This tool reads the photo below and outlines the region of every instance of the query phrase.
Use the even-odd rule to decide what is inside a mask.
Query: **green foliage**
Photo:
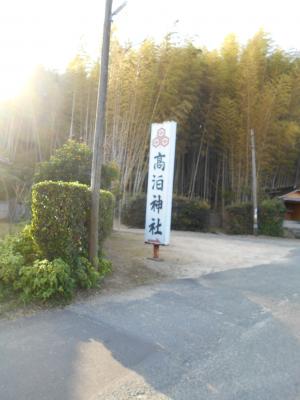
[[[259,233],[263,235],[274,236],[283,236],[283,223],[285,212],[285,207],[282,201],[275,199],[270,199],[262,201],[262,202],[258,212],[259,226]]]
[[[74,292],[75,284],[74,280],[71,276],[71,271],[70,267],[66,262],[59,258],[52,261],[46,260],[36,260],[32,266],[27,266],[22,268],[19,273],[19,278],[16,287],[21,291],[21,295],[24,300],[27,301],[33,300],[46,301],[50,299],[63,299],[70,300]]]
[[[100,193],[99,219],[99,234],[100,246],[106,238],[111,234],[113,227],[114,210],[115,206],[115,200],[113,195],[110,191],[101,190]],[[90,210],[90,206],[88,203],[88,211]]]
[[[97,286],[100,281],[111,269],[111,262],[103,258],[99,258],[99,270],[96,270],[90,262],[84,257],[79,257],[71,266],[60,258],[56,258],[51,261],[39,258],[42,253],[38,250],[35,254],[34,251],[38,249],[36,244],[32,245],[32,240],[29,227],[27,225],[23,236],[23,232],[15,236],[8,236],[0,242],[0,297],[9,295],[15,292],[24,301],[40,301],[44,302],[50,300],[69,300],[73,295],[76,288],[89,289]]]
[[[16,251],[16,245],[19,239],[13,236],[8,236],[0,241],[0,286],[4,286],[10,289],[13,289],[15,283],[18,279],[19,273],[21,269],[25,264],[25,258],[20,252]]]
[[[94,267],[89,261],[89,260],[84,257],[79,257],[76,264],[74,268],[74,276],[76,284],[79,288],[88,289],[96,287],[101,279],[107,274],[111,271],[111,262],[103,258],[100,259],[98,264],[99,268],[97,271]]]
[[[206,231],[208,230],[209,216],[209,206],[206,202],[195,200],[190,200],[187,198],[174,196],[173,200],[172,215],[172,224],[171,222],[172,229],[177,230]],[[128,226],[139,228],[145,228],[146,195],[140,195],[129,200],[122,213],[122,222]]]
[[[146,200],[146,195],[139,195],[129,199],[126,204],[123,208],[122,213],[122,223],[129,227],[136,228],[141,228],[141,229],[145,227]]]
[[[49,161],[42,162],[37,165],[37,170],[34,177],[36,183],[44,181],[53,181],[78,182],[83,184],[90,185],[92,160],[92,152],[86,144],[77,142],[73,140],[68,140],[61,148],[57,149]],[[118,164],[111,162],[102,166],[101,177],[101,186],[106,190],[115,189],[118,187],[119,171]]]
[[[282,236],[283,232],[283,223],[285,211],[285,208],[282,202],[276,199],[268,199],[263,201],[259,204],[258,213],[258,230],[259,234],[271,236]],[[252,203],[242,203],[226,207],[225,229],[228,234],[253,234],[253,208]]]
[[[95,287],[103,276],[110,271],[111,265],[109,261],[102,258],[99,259],[99,270],[95,269],[86,257],[88,250],[88,228],[90,211],[91,195],[89,188],[85,185],[74,182],[41,182],[34,186],[32,199],[32,224],[25,226],[22,232],[14,236],[8,236],[0,242],[0,288],[1,296],[11,292],[17,292],[24,301],[70,300],[76,287],[86,289]],[[100,238],[101,242],[112,230],[114,202],[113,196],[110,192],[100,191]]]
[[[195,198],[202,197],[209,198],[216,207],[251,199],[249,126],[255,130],[258,181],[263,188],[293,184],[300,153],[300,69],[299,57],[275,47],[266,33],[260,31],[242,47],[234,35],[228,36],[219,50],[201,49],[189,42],[177,41],[171,33],[160,43],[147,39],[139,46],[124,45],[112,36],[111,49],[111,61],[107,105],[107,132],[104,149],[105,160],[117,160],[120,170],[120,190],[138,194],[145,187],[149,121],[176,120],[178,124],[175,182],[174,191]],[[0,131],[4,135],[1,141],[3,148],[2,154],[21,170],[2,167],[0,173],[5,183],[0,185],[0,196],[19,195],[24,191],[22,185],[38,160],[44,160],[54,152],[57,143],[65,143],[69,135],[87,144],[93,141],[99,70],[98,62],[93,63],[83,51],[72,60],[64,73],[49,71],[41,67],[36,70],[25,94],[12,102],[6,102],[0,105]],[[69,141],[62,149],[58,150],[50,160],[37,168],[36,181],[49,180],[77,181],[89,184],[91,153],[86,145]],[[106,181],[111,175],[111,170],[103,166],[103,187],[118,194],[119,187]],[[25,131],[20,135],[20,127]]]
[[[253,234],[253,211],[252,213],[253,208],[252,203],[242,203],[240,204],[236,204],[226,207],[225,224],[225,231],[230,234]]]
[[[83,257],[79,257],[76,264],[74,268],[74,273],[75,281],[78,287],[83,289],[87,289],[95,287],[99,281],[101,276],[99,271],[97,271],[87,258]]]
[[[108,274],[112,271],[112,265],[111,261],[105,258],[106,257],[101,257],[99,260],[99,271],[102,278]]]
[[[21,232],[13,236],[7,236],[2,240],[0,242],[0,284],[11,290],[15,290],[15,285],[18,281],[20,271],[25,265],[30,265],[40,256],[40,252],[31,235],[31,228],[28,224]]]
[[[112,162],[102,165],[101,176],[101,188],[111,191],[116,197],[119,193],[119,182],[120,172],[119,167],[116,162]]]
[[[90,184],[90,176],[92,157],[92,153],[87,145],[70,140],[60,148],[56,150],[53,156],[51,156],[50,160],[38,164],[37,171],[34,178],[35,182],[39,182],[51,180],[52,181],[63,181],[68,182],[77,181],[83,184]]]
[[[209,212],[210,208],[207,202],[203,201],[195,200],[191,200],[187,198],[183,197],[175,197],[173,202],[172,215],[172,229],[176,230],[199,231],[207,231],[209,227]]]
[[[44,257],[50,260],[57,258],[61,258],[67,262],[71,263],[75,263],[79,256],[87,257],[88,251],[88,230],[90,210],[90,193],[89,188],[85,185],[74,182],[41,182],[33,186],[32,199],[32,234]],[[102,191],[100,193],[99,228],[99,237],[101,242],[109,235],[112,229],[114,204],[114,197],[110,192]]]
[[[22,255],[26,264],[32,264],[36,259],[41,258],[41,252],[38,245],[33,238],[32,231],[32,225],[26,225],[21,232],[14,237],[13,251]]]
[[[51,261],[56,258],[62,258],[64,261],[72,263],[81,255],[86,256],[87,252],[88,230],[87,232],[88,210],[88,206],[90,199],[90,194],[87,186],[74,182],[70,183],[45,181],[47,182],[41,182],[33,186],[32,195],[32,234],[42,253],[43,257]]]

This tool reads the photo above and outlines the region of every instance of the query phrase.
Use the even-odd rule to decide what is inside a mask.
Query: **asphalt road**
[[[197,279],[178,279],[167,283],[135,289],[120,295],[101,296],[85,303],[72,305],[66,309],[40,313],[32,317],[0,322],[0,400],[94,400],[153,399],[198,400],[300,400],[300,249],[290,253],[286,259],[245,269],[236,269],[210,274]]]

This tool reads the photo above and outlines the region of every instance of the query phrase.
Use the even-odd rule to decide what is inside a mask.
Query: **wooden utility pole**
[[[257,235],[258,231],[258,211],[257,190],[257,185],[256,164],[256,159],[255,140],[255,136],[254,129],[251,129],[250,133],[251,137],[252,162],[252,190],[253,210],[253,231],[254,235]]]
[[[99,243],[99,211],[100,195],[101,173],[101,168],[103,161],[103,146],[105,134],[105,121],[106,103],[108,80],[109,51],[110,45],[110,40],[112,17],[116,15],[126,6],[127,2],[123,2],[112,14],[112,6],[113,0],[106,0],[105,15],[104,20],[103,33],[100,76],[99,78],[98,93],[94,139],[93,148],[93,155],[91,175],[91,211],[90,224],[89,247],[89,259],[97,268],[97,263]]]
[[[101,168],[103,160],[103,145],[105,133],[105,119],[106,103],[108,80],[109,49],[110,45],[111,22],[112,18],[112,0],[106,0],[105,16],[104,20],[101,62],[101,70],[99,80],[97,105],[95,131],[94,136],[92,165],[91,178],[91,212],[90,225],[89,248],[89,260],[96,266],[97,262],[99,242],[99,210],[100,194]]]

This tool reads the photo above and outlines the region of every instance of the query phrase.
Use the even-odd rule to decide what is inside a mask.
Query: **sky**
[[[136,46],[149,36],[159,41],[168,32],[177,32],[179,37],[193,39],[196,44],[211,49],[218,48],[227,34],[235,33],[243,45],[261,28],[270,34],[275,43],[285,49],[300,49],[300,0],[253,0],[249,1],[241,0],[128,0],[127,5],[114,19],[114,24],[120,39],[124,41],[130,40]],[[98,57],[102,29],[105,0],[0,0],[0,100],[11,98],[18,94],[36,65],[43,65],[49,68],[63,70],[69,61],[82,46],[94,57]],[[121,4],[123,0],[114,0],[114,8]]]

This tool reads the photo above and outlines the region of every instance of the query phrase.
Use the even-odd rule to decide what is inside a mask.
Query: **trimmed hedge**
[[[209,206],[206,202],[193,200],[183,197],[174,196],[173,200],[172,215],[172,229],[177,230],[204,231],[208,231],[209,221]],[[122,211],[122,223],[130,227],[140,228],[144,228],[145,224],[146,200],[146,195],[139,195],[129,200],[127,204]]]
[[[259,233],[263,235],[274,236],[283,236],[283,222],[286,209],[282,201],[274,199],[269,199],[263,201],[258,211],[259,227]]]
[[[240,203],[225,207],[226,211],[224,223],[224,226],[226,233],[233,234],[253,234],[253,208],[252,203]]]
[[[60,258],[69,263],[75,263],[79,256],[87,257],[88,251],[88,230],[91,198],[88,186],[74,182],[59,182],[45,181],[34,185],[32,192],[32,234],[44,257],[51,261],[56,258]],[[101,191],[100,202],[100,220],[99,224],[100,228],[99,235],[101,242],[105,239],[112,229],[113,220],[114,200],[113,195],[109,192]]]
[[[143,229],[145,226],[146,199],[146,195],[139,195],[128,200],[127,204],[123,207],[122,212],[122,223],[130,227],[135,228],[139,228]]]
[[[258,230],[259,234],[271,236],[283,236],[283,223],[285,211],[285,207],[281,201],[276,199],[270,199],[262,201],[258,209]],[[226,232],[230,234],[253,234],[253,208],[252,203],[243,203],[241,204],[237,204],[226,207],[225,226]]]
[[[171,225],[174,230],[201,231],[208,231],[209,227],[209,212],[210,208],[208,204],[204,201],[194,200],[190,200],[184,197],[175,197],[173,201],[172,217],[172,221]]]

